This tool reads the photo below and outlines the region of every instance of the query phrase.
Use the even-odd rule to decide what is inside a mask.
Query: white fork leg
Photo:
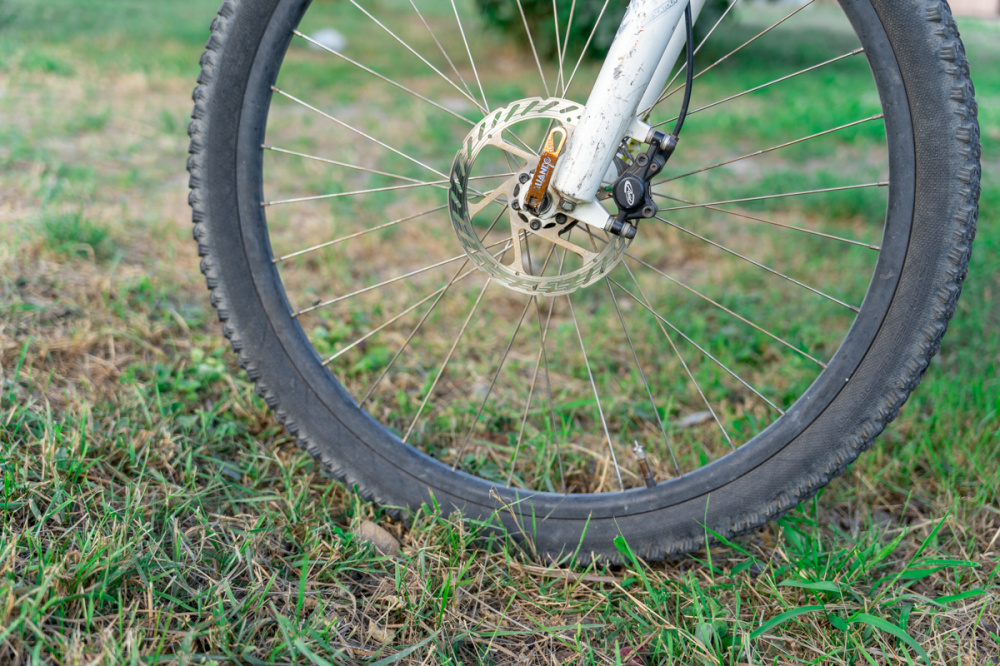
[[[631,0],[628,8],[586,104],[586,109],[559,162],[550,187],[562,200],[577,204],[593,201],[622,139],[635,119],[638,108],[654,76],[660,69],[669,43],[677,30],[683,31],[683,14],[688,0]],[[664,67],[669,72],[672,62]],[[660,87],[667,79],[664,74]]]
[[[682,20],[674,30],[671,38],[637,108],[640,112],[649,108],[656,102],[677,60],[686,44],[686,28]],[[706,0],[691,0],[692,22],[696,23]]]

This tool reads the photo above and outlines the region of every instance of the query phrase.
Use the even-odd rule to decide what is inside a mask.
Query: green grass
[[[992,664],[1000,661],[1000,491],[996,465],[1000,450],[1000,233],[998,229],[1000,120],[999,28],[994,22],[961,22],[977,86],[985,156],[980,228],[962,298],[941,352],[899,418],[845,476],[781,520],[736,541],[666,563],[644,564],[620,541],[621,567],[554,568],[538,562],[515,542],[424,509],[403,525],[326,478],[280,427],[237,367],[208,306],[192,242],[183,169],[189,96],[213,7],[203,2],[149,4],[144,2],[0,2],[0,71],[7,94],[0,96],[0,464],[0,663],[443,663],[626,663],[638,652],[647,664],[905,664]],[[793,103],[750,129],[707,111],[692,117],[689,130],[754,142],[772,140]],[[678,301],[678,311],[716,347],[755,357],[763,341],[736,328],[722,332],[690,302]],[[310,332],[330,352],[383,313],[322,320]],[[722,302],[735,309],[767,303],[777,322],[792,317],[794,307],[768,291],[729,295]],[[375,521],[401,541],[399,557],[380,556],[356,535],[363,521]],[[368,377],[385,363],[389,347],[373,343],[351,363],[357,377]],[[845,218],[864,217],[872,203],[835,197],[823,202]],[[775,185],[800,188],[820,177],[789,168]],[[564,404],[558,422],[565,438],[579,434],[579,418]],[[539,469],[555,464],[538,437],[529,451]],[[697,457],[698,428],[673,431]],[[657,405],[668,420],[686,414],[677,404]],[[696,367],[706,385],[717,381],[717,369]],[[489,431],[510,431],[501,408]],[[627,365],[618,357],[604,369],[610,378]],[[316,85],[329,82],[330,71],[315,67]],[[805,321],[796,335],[807,341],[816,334]],[[879,137],[859,131],[858,150]],[[626,418],[649,421],[648,406]],[[436,126],[422,139],[447,140]],[[795,60],[799,51],[767,55]]]
[[[83,217],[81,213],[60,214],[44,213],[39,223],[39,227],[45,242],[50,248],[65,255],[90,257],[98,261],[104,261],[114,256],[115,244],[106,227]]]
[[[5,39],[0,49],[0,71],[14,66],[30,71],[68,76],[76,72],[73,63],[86,51],[88,59],[106,69],[125,69],[193,76],[197,74],[197,59],[190,60],[190,50],[203,46],[207,36],[206,28],[217,7],[203,0],[181,0],[177,2],[152,4],[138,0],[117,0],[113,2],[83,3],[72,0],[55,0],[42,3],[31,0],[7,0],[4,4],[6,23],[0,23]]]

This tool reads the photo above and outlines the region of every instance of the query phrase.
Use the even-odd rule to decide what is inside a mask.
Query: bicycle
[[[791,509],[843,471],[894,418],[938,349],[966,273],[977,218],[980,146],[973,85],[955,24],[943,0],[840,0],[835,9],[811,1],[748,29],[774,8],[732,1],[698,44],[690,37],[704,1],[633,0],[593,84],[585,56],[609,2],[581,47],[571,46],[577,2],[559,5],[544,23],[532,23],[518,0],[524,49],[515,53],[466,2],[312,3],[306,0],[226,0],[211,27],[191,123],[191,201],[202,268],[225,335],[260,394],[292,435],[331,475],[400,513],[425,503],[507,529],[531,542],[537,553],[558,560],[618,559],[614,538],[622,535],[636,554],[651,559],[698,549],[710,537],[742,534]],[[786,74],[719,95],[728,65],[753,54],[764,69],[791,62]],[[831,20],[836,10],[839,27],[817,32],[814,62],[780,51],[787,37]],[[695,73],[696,52],[729,29],[732,49]],[[806,92],[760,111],[754,100],[793,83]],[[343,48],[312,37],[333,23],[348,37]],[[793,107],[811,96],[830,101],[804,115]],[[840,82],[867,82],[866,90],[833,94]],[[708,104],[690,104],[700,90],[718,93]],[[722,131],[733,141],[752,145],[713,145]],[[768,137],[774,115],[785,135]],[[824,38],[839,50],[822,55]]]

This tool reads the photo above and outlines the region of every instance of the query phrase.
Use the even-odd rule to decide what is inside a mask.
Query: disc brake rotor
[[[545,200],[539,206],[533,197],[530,206],[525,205],[534,173],[544,141],[536,148],[528,149],[519,136],[519,125],[530,136],[529,125],[542,123],[560,128],[571,134],[583,111],[583,105],[561,99],[527,98],[493,111],[469,132],[452,165],[448,201],[450,216],[455,232],[472,262],[497,282],[515,291],[531,295],[557,295],[570,293],[594,283],[613,270],[632,241],[623,237],[594,231],[582,223],[578,225],[572,214],[557,211]],[[508,244],[499,249],[485,246],[473,224],[473,217],[490,206],[505,208],[501,215],[508,217],[510,232]],[[477,173],[477,160],[488,146],[500,150],[513,172],[498,186],[491,190],[479,192],[474,184],[496,174],[485,166]],[[574,269],[541,274],[544,269],[531,261],[528,246],[533,242],[543,256],[551,256],[551,251],[572,252],[580,258],[582,265]],[[589,241],[586,247],[571,240],[572,229],[580,227],[578,238]],[[504,249],[513,249],[513,259],[503,264]]]

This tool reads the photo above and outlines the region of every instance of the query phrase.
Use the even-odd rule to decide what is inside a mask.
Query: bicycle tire
[[[891,183],[885,233],[869,290],[843,342],[813,383],[784,414],[741,447],[700,468],[647,488],[578,494],[518,488],[470,475],[411,447],[370,415],[327,369],[291,306],[272,249],[262,190],[265,137],[273,90],[295,29],[309,5],[308,0],[226,0],[213,23],[194,97],[189,166],[194,235],[213,305],[242,366],[280,422],[327,472],[371,500],[401,512],[428,503],[485,523],[502,523],[511,534],[529,540],[537,553],[555,559],[619,559],[614,537],[623,535],[635,553],[652,560],[702,547],[709,529],[726,537],[742,534],[786,512],[840,474],[896,416],[937,351],[965,279],[978,212],[980,144],[976,102],[963,47],[947,4],[941,0],[843,0],[842,6],[858,34],[876,81],[885,118]]]

